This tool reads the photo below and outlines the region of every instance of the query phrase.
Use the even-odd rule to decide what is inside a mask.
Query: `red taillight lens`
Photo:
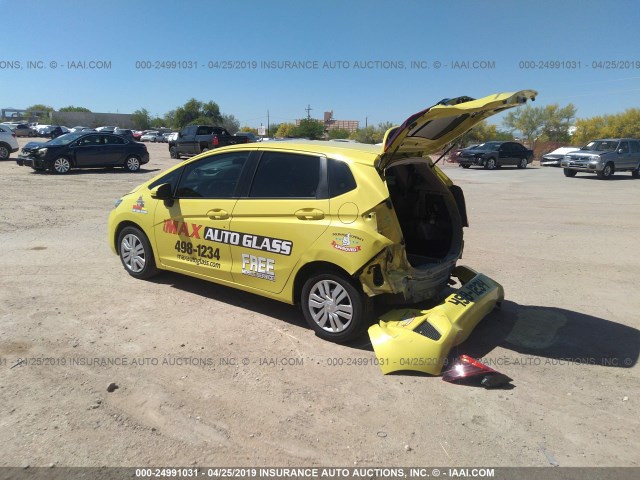
[[[218,135],[214,135],[212,139],[212,144],[214,147],[219,145],[219,140],[217,136]]]
[[[12,133],[12,137],[17,138],[15,133]]]
[[[486,388],[493,388],[506,385],[513,380],[511,378],[494,370],[486,365],[467,355],[461,355],[454,363],[452,367],[443,374],[443,380],[454,383],[478,383]]]

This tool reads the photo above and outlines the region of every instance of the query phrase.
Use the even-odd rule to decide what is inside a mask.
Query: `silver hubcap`
[[[69,171],[70,167],[69,161],[65,158],[59,158],[55,160],[54,164],[54,168],[57,172],[61,173],[65,173]]]
[[[491,158],[488,162],[488,167],[489,169],[493,169],[495,164],[495,161],[492,159]]]
[[[611,169],[609,165],[608,165],[604,167],[604,172],[603,172],[605,176],[609,176],[611,173]]]
[[[339,283],[329,280],[322,280],[314,285],[309,294],[309,310],[312,317],[319,327],[328,332],[337,333],[344,331],[350,325],[353,314],[353,307],[351,299],[347,292]]]
[[[134,171],[134,170],[138,170],[139,166],[139,162],[137,158],[135,157],[129,157],[127,160],[127,165],[128,169]]]
[[[125,264],[126,268],[134,273],[138,273],[142,271],[145,265],[145,254],[144,247],[140,239],[136,236],[132,234],[128,234],[123,239],[121,245],[120,254],[124,264]]]
[[[521,159],[521,164],[522,168],[526,168],[527,164],[527,160],[523,159],[522,161]]]

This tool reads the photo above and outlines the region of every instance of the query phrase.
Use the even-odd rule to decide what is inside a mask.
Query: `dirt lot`
[[[507,299],[502,310],[489,314],[459,351],[481,357],[514,379],[512,390],[490,390],[449,384],[436,377],[407,374],[381,375],[367,337],[347,347],[316,339],[296,308],[194,279],[168,273],[146,283],[129,277],[106,243],[107,216],[117,197],[173,164],[164,145],[149,145],[152,161],[138,175],[115,171],[82,171],[63,176],[35,173],[11,160],[0,163],[1,204],[0,209],[0,406],[1,466],[191,466],[549,466],[637,466],[640,462],[640,375],[637,363],[640,344],[640,254],[640,181],[625,173],[605,182],[584,174],[570,180],[558,169],[463,170],[446,164],[446,172],[465,189],[470,220],[463,262],[504,284]],[[110,394],[106,388],[113,381],[120,387]],[[28,364],[14,367],[21,357]]]

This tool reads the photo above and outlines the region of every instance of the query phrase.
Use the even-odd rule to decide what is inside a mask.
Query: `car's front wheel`
[[[461,167],[465,169],[469,169],[470,167],[470,165],[468,164],[461,164]]]
[[[496,161],[494,158],[490,158],[485,161],[484,166],[485,169],[492,170],[496,168]]]
[[[135,227],[125,227],[120,233],[118,237],[118,252],[122,263],[126,271],[132,276],[139,279],[146,279],[152,277],[158,273],[150,243],[147,237],[142,231]]]
[[[603,179],[608,179],[612,176],[614,171],[613,167],[611,163],[607,163],[604,167],[602,171],[597,172],[597,174],[598,178]]]
[[[181,158],[176,147],[174,146],[173,146],[169,148],[170,157],[174,159],[179,159]]]
[[[139,158],[133,155],[127,157],[123,165],[123,166],[127,171],[132,172],[136,172],[140,170],[140,166],[141,166]]]
[[[563,172],[566,177],[575,177],[577,173],[577,171],[566,168],[565,169],[564,167]]]
[[[55,159],[52,166],[53,171],[58,174],[65,174],[69,172],[71,168],[71,164],[68,158],[64,157],[60,157]]]
[[[320,338],[335,342],[346,342],[355,338],[369,325],[372,314],[372,300],[368,297],[347,278],[337,273],[324,273],[311,276],[305,283],[302,289],[301,298],[302,309],[306,320]]]
[[[527,168],[528,162],[526,158],[522,158],[524,159],[521,159],[518,165],[518,168],[525,169],[523,168]]]

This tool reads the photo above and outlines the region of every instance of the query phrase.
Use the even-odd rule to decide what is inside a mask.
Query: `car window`
[[[196,135],[207,135],[212,133],[213,129],[212,127],[206,126],[199,126],[197,130]]]
[[[79,140],[78,142],[78,146],[85,146],[96,145],[100,143],[99,136],[97,135],[87,135]]]
[[[249,152],[234,152],[225,154],[211,156],[185,166],[175,194],[177,198],[232,198],[234,194],[242,169],[249,155]]]
[[[184,169],[183,168],[179,168],[164,175],[148,185],[148,189],[150,190],[154,188],[159,185],[166,184],[171,184],[171,193],[175,192],[177,185],[179,179],[181,174]]]
[[[114,136],[104,136],[105,142],[106,144],[115,145],[121,145],[125,143],[125,141],[122,137]]]
[[[517,143],[512,143],[512,149],[515,151],[524,151],[525,149],[526,148],[522,145]]]
[[[262,156],[252,183],[249,197],[258,198],[316,198],[320,175],[320,157],[308,155],[293,154],[278,152],[265,152]]]
[[[329,196],[332,198],[346,193],[355,189],[357,185],[349,167],[345,162],[329,159],[328,164]]]
[[[640,153],[640,143],[636,141],[631,141],[630,144],[631,153]]]
[[[623,141],[622,143],[621,141],[618,147],[618,151],[621,151],[621,153],[629,153],[629,144],[627,141]]]

